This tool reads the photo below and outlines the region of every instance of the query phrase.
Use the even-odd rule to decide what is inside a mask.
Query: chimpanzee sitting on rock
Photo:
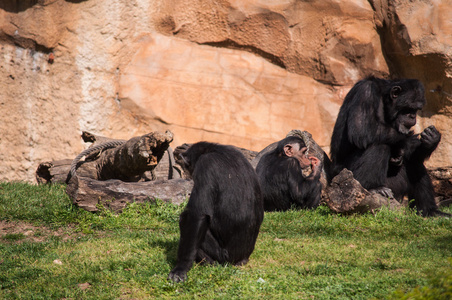
[[[275,149],[263,155],[256,168],[263,194],[265,211],[283,211],[288,210],[292,207],[301,208],[314,208],[320,205],[322,185],[319,180],[322,168],[320,160],[313,156],[307,158],[307,148],[303,139],[297,136],[289,136],[278,142]],[[303,175],[303,169],[311,167],[311,173],[307,176]]]
[[[337,118],[331,140],[331,159],[333,167],[333,177],[345,168],[353,172],[353,176],[364,188],[386,196],[401,200],[407,195],[409,200],[415,199],[409,206],[415,207],[422,216],[440,216],[451,217],[451,215],[440,211],[435,201],[433,185],[424,163],[437,147],[441,139],[441,133],[433,126],[426,127],[420,134],[414,134],[411,129],[416,123],[416,113],[425,106],[424,88],[421,82],[415,79],[388,80],[370,77],[358,82],[348,93],[342,105]]]

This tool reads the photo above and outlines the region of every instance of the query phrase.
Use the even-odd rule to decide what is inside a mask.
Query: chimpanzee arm
[[[297,161],[291,160],[288,165],[288,169],[289,176],[287,181],[289,189],[289,193],[292,201],[299,207],[304,208],[313,208],[317,207],[320,203],[321,197],[321,190],[322,186],[319,180],[321,174],[311,175],[306,178],[302,175],[302,170]]]
[[[202,196],[198,194],[196,189],[193,189],[187,208],[181,214],[179,223],[180,229],[180,239],[178,251],[178,258],[177,263],[167,278],[175,282],[185,281],[187,277],[187,273],[190,269],[196,257],[196,254],[201,244],[205,237],[209,224],[209,216],[203,213],[203,210],[199,210],[197,206],[202,205],[202,201],[212,201],[209,199],[202,198]],[[205,203],[207,207],[210,204]]]
[[[416,161],[422,162],[429,158],[430,156],[437,147],[441,139],[441,135],[437,129],[433,126],[429,126],[419,135],[412,136],[407,142],[406,149],[405,153],[407,160]]]

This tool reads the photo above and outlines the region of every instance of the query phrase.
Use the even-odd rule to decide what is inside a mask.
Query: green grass
[[[241,267],[216,265],[206,266],[194,265],[188,274],[187,282],[176,284],[167,281],[167,276],[175,263],[179,236],[178,217],[183,207],[162,203],[129,205],[122,214],[116,215],[106,210],[95,214],[84,211],[73,206],[65,192],[65,186],[36,186],[20,183],[0,183],[0,223],[21,226],[33,226],[31,230],[8,232],[0,230],[0,299],[122,299],[177,298],[235,299],[437,299],[450,297],[452,293],[452,233],[452,220],[441,218],[422,218],[410,211],[393,211],[383,210],[375,214],[344,216],[333,214],[325,206],[313,211],[290,211],[282,213],[266,213],[256,247],[248,264]],[[452,213],[452,207],[443,210]]]

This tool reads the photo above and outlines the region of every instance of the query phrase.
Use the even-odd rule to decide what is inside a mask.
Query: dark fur
[[[291,136],[279,141],[275,149],[263,156],[260,160],[256,168],[260,183],[264,200],[264,211],[284,211],[289,209],[293,206],[299,208],[316,208],[320,203],[321,191],[322,187],[319,180],[320,175],[311,178],[307,178],[302,175],[302,169],[299,162],[296,158],[286,156],[284,152],[284,145],[294,143],[299,144],[300,148],[306,145],[300,137]]]
[[[339,112],[332,136],[331,143],[331,157],[333,168],[333,177],[344,168],[351,170],[356,178],[365,189],[377,191],[387,196],[393,196],[400,200],[406,195],[415,201],[410,206],[416,207],[423,216],[440,215],[446,215],[438,210],[434,197],[433,187],[423,162],[428,159],[439,143],[441,136],[434,126],[427,127],[420,135],[416,135],[409,129],[416,124],[416,112],[425,106],[424,89],[422,83],[415,79],[393,80],[387,80],[371,77],[357,83],[348,93]]]
[[[236,265],[246,264],[254,248],[260,227],[264,215],[261,191],[257,177],[253,169],[242,153],[233,147],[204,142],[199,142],[191,146],[183,155],[187,168],[194,180],[194,184],[189,201],[186,208],[180,217],[180,238],[177,263],[173,270],[169,273],[169,278],[175,282],[184,281],[193,261],[211,263],[230,263]]]

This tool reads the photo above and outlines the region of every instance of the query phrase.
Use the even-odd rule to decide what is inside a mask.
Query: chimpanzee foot
[[[183,282],[186,280],[187,280],[187,271],[185,270],[179,270],[176,268],[170,272],[168,276],[168,280],[170,280],[176,283]]]
[[[390,198],[394,198],[394,197],[393,193],[391,189],[386,187],[380,187],[375,189],[369,190],[369,192],[379,194],[385,197]]]
[[[237,262],[238,263],[233,264],[236,266],[241,266],[247,264],[249,260],[250,259],[246,258],[242,260]]]
[[[452,218],[452,215],[448,213],[443,212],[438,209],[436,209],[424,214],[422,211],[422,216],[427,217],[439,217]]]

